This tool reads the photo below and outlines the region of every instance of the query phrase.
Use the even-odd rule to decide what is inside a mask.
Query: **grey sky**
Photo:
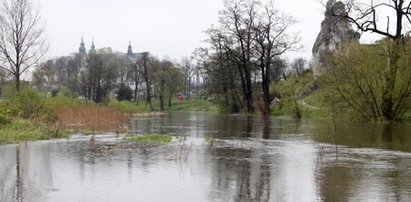
[[[196,47],[206,46],[201,42],[207,37],[202,32],[218,21],[218,11],[223,8],[223,0],[38,0],[41,7],[42,18],[46,22],[48,35],[50,43],[49,57],[66,55],[78,51],[80,41],[82,34],[88,50],[93,37],[97,48],[110,47],[117,51],[125,52],[130,40],[132,43],[134,52],[148,51],[160,57],[166,56],[178,60],[184,56],[189,56]],[[308,59],[311,57],[311,48],[320,29],[324,9],[319,0],[274,0],[274,4],[282,11],[295,17],[298,23],[293,27],[293,31],[300,32],[303,49],[298,52],[288,53],[287,58],[302,56]]]

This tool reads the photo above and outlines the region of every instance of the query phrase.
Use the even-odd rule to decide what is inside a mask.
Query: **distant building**
[[[143,54],[139,53],[134,53],[132,47],[131,42],[129,42],[126,53],[117,53],[121,56],[124,57],[125,63],[128,69],[127,74],[125,81],[125,84],[129,86],[133,91],[136,89],[136,83],[134,78],[135,76],[133,71],[132,70],[132,65],[135,65],[137,61],[141,56]],[[81,59],[81,64],[80,71],[83,75],[87,74],[87,66],[86,62],[87,58],[87,50],[85,46],[85,44],[82,36],[81,40],[78,54],[80,55]],[[144,93],[146,88],[146,84],[140,79],[137,85],[138,86],[138,90],[137,94]],[[96,51],[96,46],[95,48],[94,40],[92,40],[92,43],[90,47],[89,53],[95,51]],[[117,84],[120,84],[120,78],[117,82]]]
[[[86,69],[86,64],[87,54],[85,44],[83,40],[83,36],[81,39],[80,48],[79,46],[79,51],[78,55],[79,54],[81,59],[81,63],[80,72],[84,72]],[[95,49],[94,38],[92,41],[92,45],[91,45],[89,53],[90,52],[96,51]]]
[[[129,68],[125,83],[134,91],[136,90],[136,84],[135,78],[134,71],[132,71],[133,65],[136,65],[136,63],[138,60],[142,55],[142,53],[135,53],[133,52],[131,43],[130,41],[127,49],[127,53],[123,56],[125,57],[126,64]],[[138,90],[137,95],[141,94],[141,92],[145,92],[146,86],[145,81],[144,83],[140,77],[138,84],[137,82],[138,89],[137,90]]]

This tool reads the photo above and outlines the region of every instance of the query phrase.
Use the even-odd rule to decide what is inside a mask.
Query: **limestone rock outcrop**
[[[360,38],[360,34],[354,31],[350,22],[346,19],[340,16],[346,15],[345,3],[334,0],[328,0],[326,5],[325,18],[321,24],[321,29],[319,35],[318,35],[312,50],[312,59],[311,64],[314,76],[318,76],[321,72],[321,68],[326,68],[324,64],[325,57],[330,53],[331,53],[342,48],[342,44],[349,41],[354,41],[358,42]]]

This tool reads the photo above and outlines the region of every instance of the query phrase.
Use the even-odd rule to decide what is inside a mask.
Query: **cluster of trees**
[[[198,64],[202,66],[208,86],[209,93],[214,95],[222,101],[224,105],[228,107],[231,112],[237,112],[243,110],[249,112],[254,112],[254,101],[256,98],[256,92],[262,92],[261,98],[264,103],[264,114],[270,113],[270,104],[272,99],[269,88],[271,82],[280,80],[284,77],[286,65],[281,56],[287,51],[295,48],[299,39],[297,35],[288,33],[288,28],[296,22],[292,17],[286,15],[275,9],[273,3],[265,4],[259,0],[251,0],[247,1],[239,0],[225,0],[224,3],[225,8],[219,12],[220,17],[218,24],[214,25],[206,31],[210,47],[197,49],[195,53]]]
[[[33,73],[33,84],[41,90],[47,90],[54,89],[68,96],[75,97],[81,97],[98,103],[103,102],[107,102],[111,95],[115,92],[119,100],[133,100],[137,103],[142,95],[152,111],[152,99],[155,97],[159,99],[162,111],[164,109],[164,104],[167,99],[171,106],[171,98],[177,94],[184,92],[184,82],[186,78],[184,71],[168,59],[161,60],[147,52],[139,53],[132,61],[126,54],[114,52],[109,48],[104,48],[96,50],[91,50],[86,56],[79,53],[68,56],[59,57],[47,61],[38,66]],[[130,87],[129,83],[135,83]]]
[[[171,104],[171,97],[180,92],[190,92],[185,88],[190,88],[190,83],[193,76],[191,60],[182,60],[182,64],[176,64],[167,59],[161,60],[147,52],[139,54],[136,60],[130,60],[123,54],[113,52],[109,47],[97,50],[92,49],[86,56],[80,53],[55,58],[42,63],[40,61],[45,54],[48,48],[45,32],[45,27],[41,21],[39,10],[33,4],[31,0],[0,0],[0,91],[6,82],[14,81],[17,95],[21,87],[22,75],[30,69],[34,69],[31,82],[41,91],[52,91],[53,95],[59,92],[72,97],[81,97],[98,102],[106,102],[115,89],[119,100],[128,100],[133,98],[137,103],[141,95],[145,96],[146,103],[152,108],[151,102],[153,97],[158,97],[161,103],[161,108],[164,109],[165,99]],[[128,84],[131,80],[135,83],[133,92]]]

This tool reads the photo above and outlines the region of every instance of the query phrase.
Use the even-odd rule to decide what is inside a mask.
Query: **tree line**
[[[39,64],[40,59],[45,53],[47,45],[44,35],[45,27],[40,25],[39,11],[33,7],[31,0],[3,0],[0,49],[2,60],[2,78],[13,78],[18,93],[20,86],[21,75],[30,68],[36,66],[33,76],[33,83],[42,91],[52,89],[55,93],[59,91],[73,97],[80,97],[98,102],[106,102],[113,90],[117,89],[118,99],[128,99],[132,98],[138,103],[142,94],[149,108],[152,109],[152,98],[157,96],[163,110],[166,101],[170,102],[171,96],[180,93],[190,96],[191,92],[200,90],[192,88],[194,81],[204,83],[203,88],[207,90],[208,97],[215,98],[232,112],[237,112],[241,111],[254,112],[255,99],[260,99],[264,102],[263,113],[267,115],[270,111],[270,104],[273,98],[270,88],[271,83],[286,78],[286,62],[281,56],[287,51],[297,48],[299,37],[289,32],[289,27],[294,24],[295,20],[276,9],[272,3],[264,3],[259,0],[224,0],[224,9],[219,12],[219,22],[206,30],[208,47],[195,49],[191,57],[185,57],[179,63],[173,62],[169,59],[159,59],[147,52],[140,53],[136,60],[130,62],[124,55],[114,52],[109,48],[90,51],[86,57],[78,53],[70,56],[58,57]],[[300,65],[295,62],[296,72],[300,73],[305,60],[300,59]],[[126,84],[130,81],[134,83],[132,95]],[[19,16],[12,14],[21,12]]]
[[[160,59],[148,52],[139,53],[131,59],[124,53],[115,52],[110,48],[101,48],[103,49],[90,50],[86,57],[80,53],[76,53],[70,56],[63,56],[48,60],[37,67],[33,73],[33,78],[32,83],[41,90],[47,90],[54,89],[55,93],[61,93],[71,97],[78,97],[100,103],[107,103],[113,94],[120,100],[132,100],[137,103],[143,100],[147,105],[150,110],[153,110],[152,101],[156,97],[160,103],[160,109],[164,110],[167,103],[170,107],[172,98],[179,94],[187,93],[185,82],[191,79],[185,72],[183,65],[166,58]],[[189,64],[191,69],[193,64]]]
[[[52,90],[52,94],[62,93],[72,97],[79,97],[97,102],[107,102],[113,92],[116,92],[118,99],[133,99],[137,103],[142,96],[152,110],[151,100],[155,97],[159,99],[163,111],[166,101],[171,105],[171,98],[180,92],[189,95],[193,76],[193,65],[191,59],[183,58],[181,64],[173,62],[169,59],[160,59],[148,52],[139,53],[131,60],[121,53],[114,52],[111,48],[91,49],[87,55],[76,53],[69,56],[63,56],[41,62],[48,49],[47,39],[45,35],[45,27],[41,20],[39,10],[31,0],[0,0],[0,91],[4,89],[7,83],[13,83],[16,95],[21,90],[22,74],[34,69],[31,83],[44,93]],[[130,86],[131,81],[135,86]]]

